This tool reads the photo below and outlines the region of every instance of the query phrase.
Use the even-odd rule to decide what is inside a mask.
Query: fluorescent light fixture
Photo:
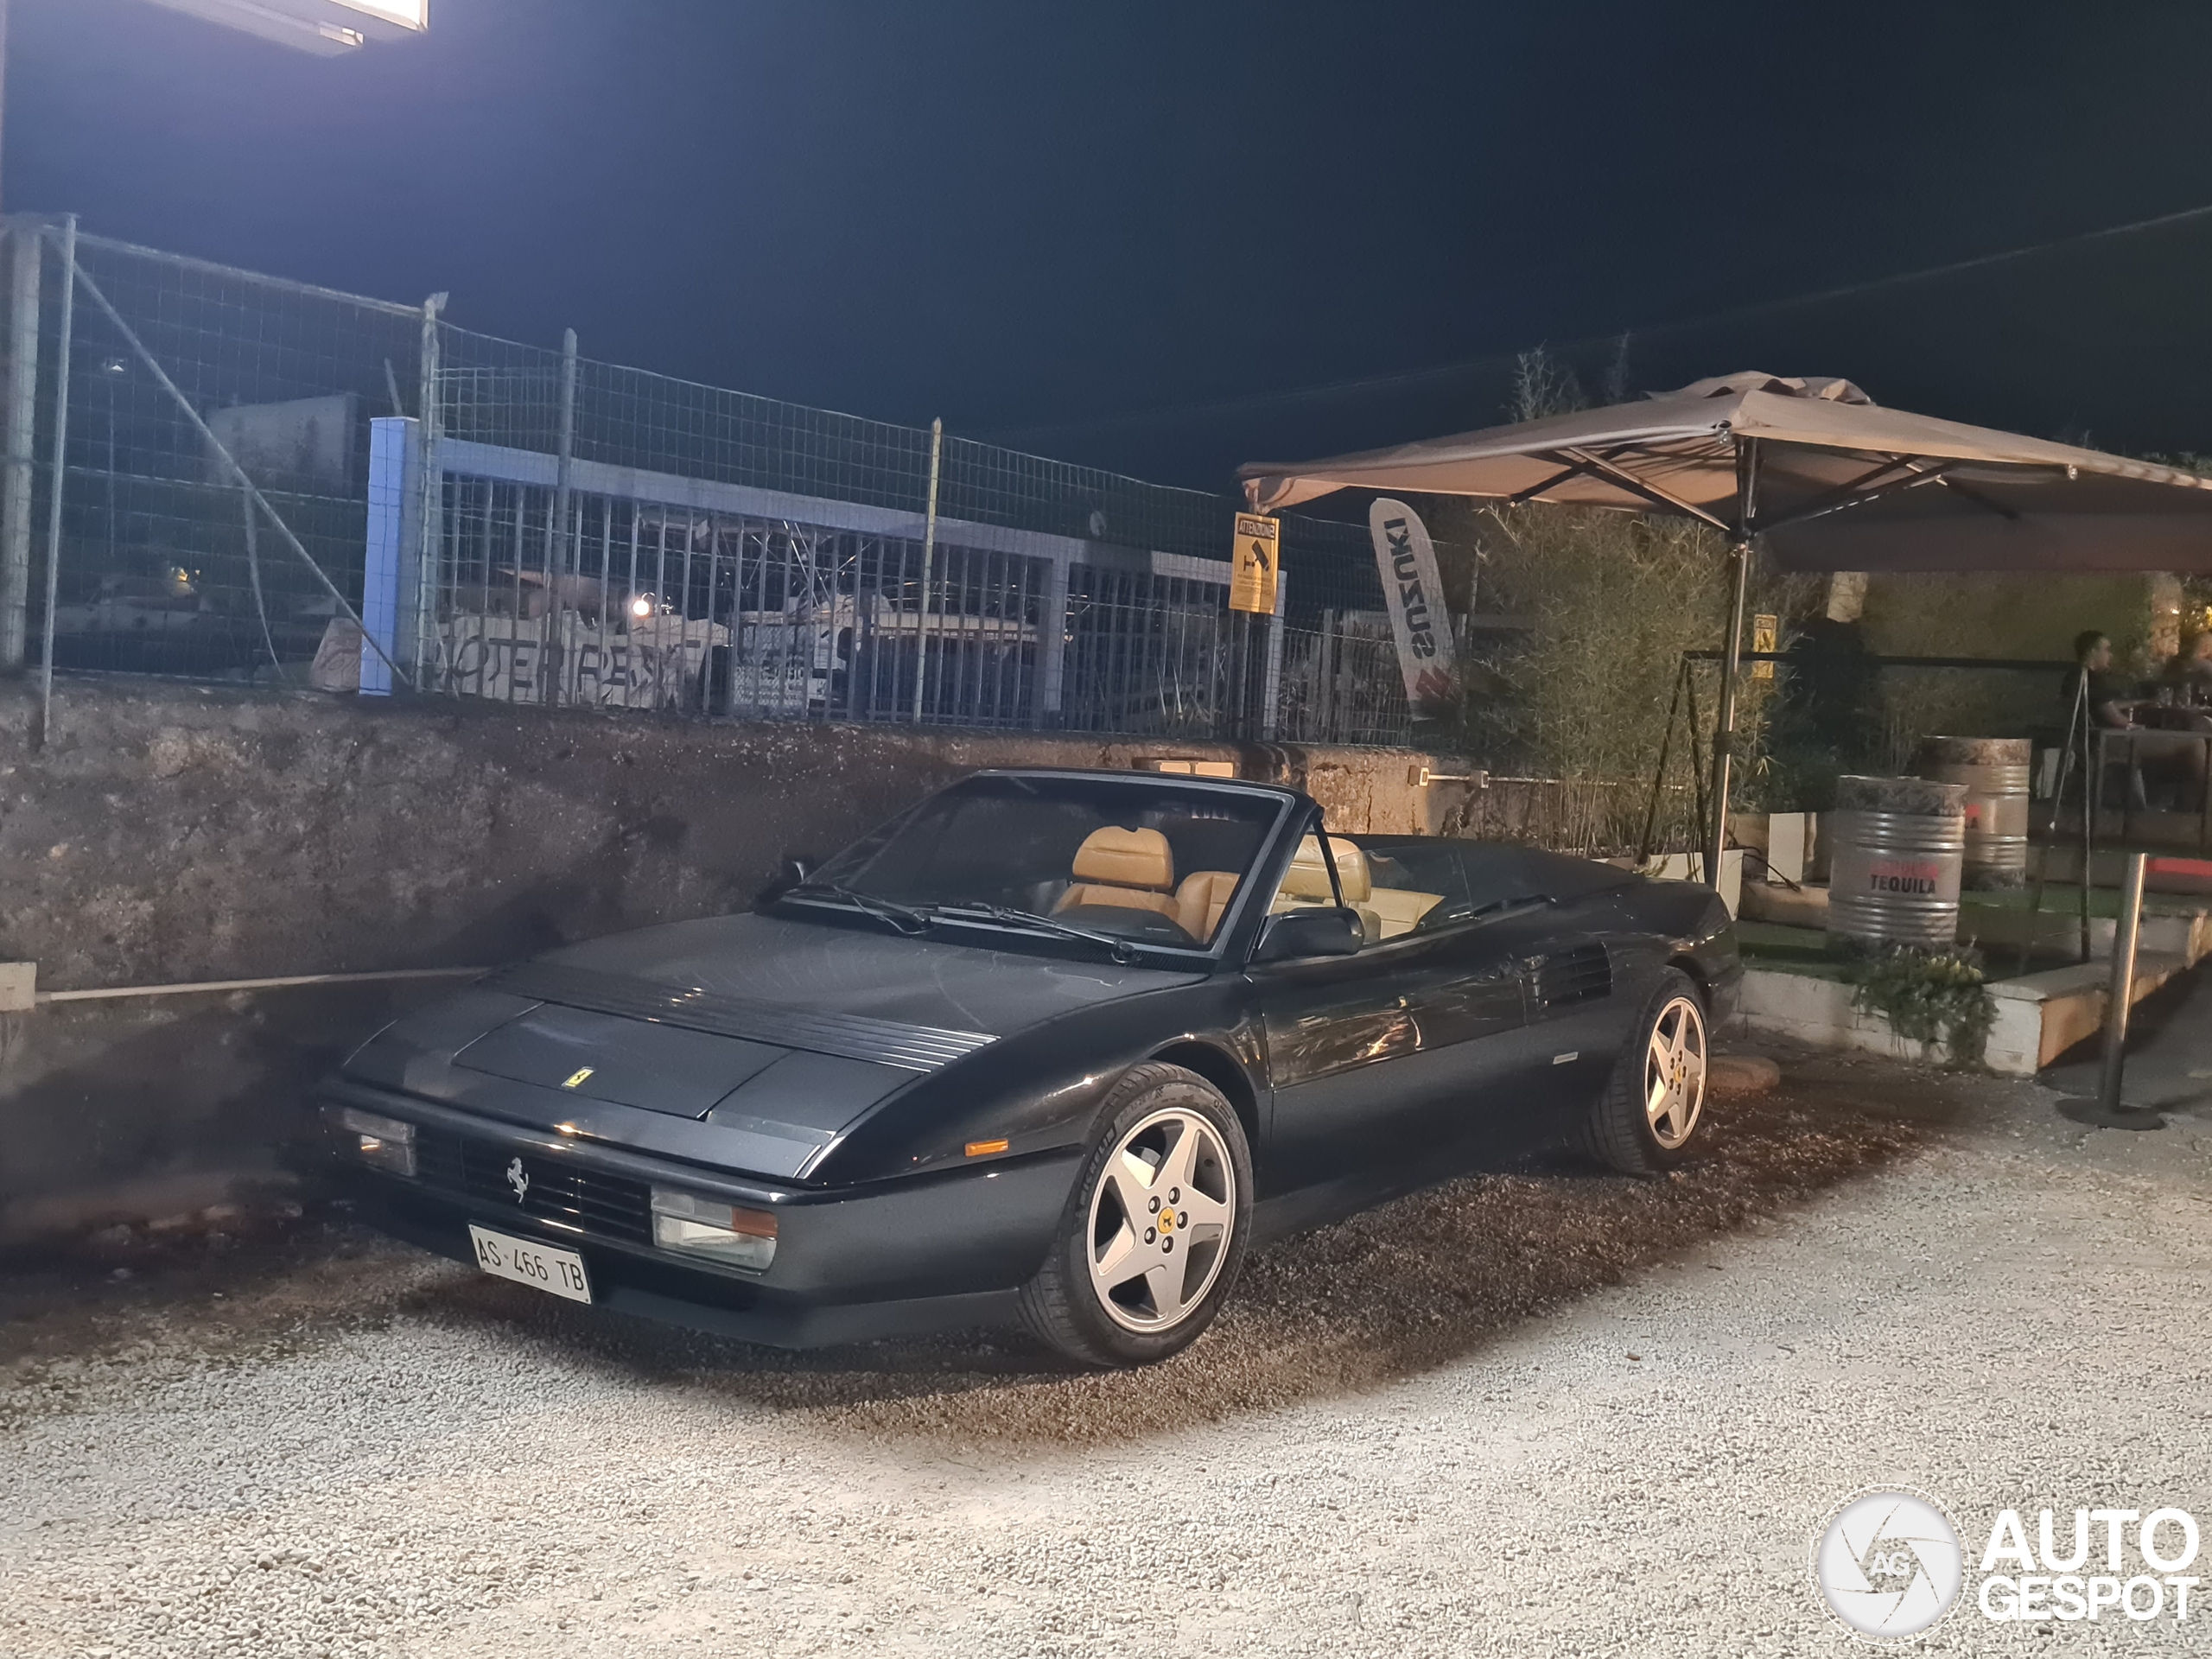
[[[335,0],[337,3],[384,20],[411,31],[418,32],[427,29],[428,0]]]
[[[155,3],[315,55],[338,55],[357,49],[369,40],[401,39],[425,30],[429,0],[153,0]]]

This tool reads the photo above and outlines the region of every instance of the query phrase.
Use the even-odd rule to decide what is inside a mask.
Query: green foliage
[[[1853,987],[1853,1006],[1862,1012],[1881,1014],[1899,1036],[1926,1045],[1942,1044],[1955,1065],[1980,1066],[1996,1010],[1980,953],[1969,946],[1933,950],[1899,946],[1863,957],[1853,963],[1847,976]]]

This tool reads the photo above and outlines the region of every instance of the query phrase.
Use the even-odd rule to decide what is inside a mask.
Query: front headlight
[[[664,1249],[702,1256],[728,1265],[755,1272],[765,1272],[774,1258],[777,1244],[778,1220],[772,1212],[736,1206],[689,1192],[655,1185],[651,1190],[654,1243]]]
[[[339,1115],[340,1128],[354,1141],[354,1150],[364,1163],[388,1173],[411,1178],[416,1173],[414,1124],[347,1106]]]

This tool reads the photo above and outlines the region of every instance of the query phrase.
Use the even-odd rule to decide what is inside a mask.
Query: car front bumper
[[[810,1188],[692,1166],[465,1113],[396,1092],[341,1082],[325,1088],[320,1104],[355,1106],[416,1126],[418,1174],[410,1179],[364,1166],[334,1135],[328,1143],[335,1174],[368,1224],[423,1249],[473,1263],[470,1223],[577,1252],[585,1259],[596,1306],[772,1345],[798,1348],[1006,1323],[1014,1318],[1016,1293],[1040,1264],[1059,1224],[1081,1154],[1074,1148],[855,1187]],[[748,1274],[653,1246],[645,1192],[658,1184],[772,1212],[779,1221],[776,1257],[766,1273]],[[515,1160],[531,1179],[519,1194],[503,1177]]]

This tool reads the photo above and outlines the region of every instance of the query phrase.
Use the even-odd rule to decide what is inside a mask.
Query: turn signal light
[[[992,1140],[971,1141],[965,1144],[965,1156],[971,1158],[1003,1153],[1008,1149],[1009,1142],[1007,1139],[1001,1138]]]

